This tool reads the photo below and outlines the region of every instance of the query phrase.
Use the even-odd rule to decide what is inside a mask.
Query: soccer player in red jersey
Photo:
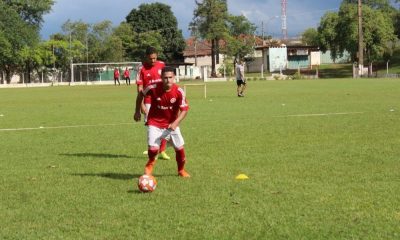
[[[178,170],[178,175],[182,177],[191,177],[184,168],[186,161],[184,147],[184,140],[179,127],[180,122],[186,117],[189,107],[184,92],[179,86],[175,84],[175,76],[174,69],[170,67],[165,67],[162,71],[162,82],[152,84],[147,86],[139,95],[137,99],[134,117],[135,121],[140,121],[141,117],[140,108],[142,100],[146,95],[150,97],[152,106],[149,111],[146,124],[148,127],[148,153],[149,159],[145,168],[145,174],[151,175],[155,164],[156,158],[162,139],[165,139],[172,143],[176,153],[176,158]]]
[[[120,78],[120,73],[118,68],[115,68],[114,71],[114,81],[115,85],[116,85],[117,81],[120,86],[119,76]]]
[[[156,83],[162,82],[161,77],[161,71],[165,66],[164,62],[157,60],[158,54],[157,50],[151,46],[146,49],[146,58],[138,72],[137,83],[136,81],[137,87],[137,93],[138,91],[137,100],[141,91],[149,85]],[[141,109],[144,114],[144,120],[146,123],[148,113],[151,106],[151,101],[150,97],[145,97],[141,105]],[[166,147],[166,140],[162,140],[161,145],[159,151],[161,159],[169,160],[171,158],[165,153]],[[143,153],[146,154],[146,151]]]
[[[124,72],[124,76],[126,83],[126,85],[130,85],[130,72],[128,68],[126,68]]]

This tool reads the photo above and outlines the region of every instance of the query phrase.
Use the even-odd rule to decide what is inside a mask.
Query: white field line
[[[299,114],[291,115],[287,115],[273,116],[276,117],[305,117],[322,116],[339,115],[347,115],[358,114],[362,114],[365,112],[342,112],[340,113],[327,113],[311,114]]]
[[[33,128],[16,128],[4,129],[0,129],[0,132],[5,131],[22,131],[37,130],[52,129],[56,129],[75,128],[92,127],[107,126],[111,126],[126,125],[130,125],[134,123],[115,123],[113,124],[103,124],[85,125],[78,125],[62,126],[58,126],[46,127],[42,126]]]
[[[110,126],[129,125],[134,124],[133,122],[131,123],[123,123],[103,124],[83,125],[55,126],[51,126],[47,127],[43,126],[38,127],[26,128],[16,128],[4,129],[0,129],[0,132],[13,131],[24,131],[35,130],[56,129],[77,128],[91,127]],[[341,113],[330,113],[310,114],[304,114],[288,115],[272,116],[275,117],[308,117],[319,116],[340,115],[363,114],[365,112],[345,112]]]

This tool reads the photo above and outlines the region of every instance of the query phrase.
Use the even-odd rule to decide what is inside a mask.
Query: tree
[[[170,6],[160,3],[152,3],[150,4],[141,4],[138,9],[133,9],[126,18],[126,22],[132,26],[134,32],[138,34],[142,40],[148,37],[152,39],[157,39],[161,41],[158,45],[163,47],[160,57],[164,56],[166,61],[182,60],[183,52],[185,48],[185,42],[181,30],[178,29],[177,19],[172,12]],[[144,42],[137,42],[137,47],[141,48],[145,47]],[[133,55],[132,57],[136,58],[140,56]],[[157,38],[161,35],[161,39]]]
[[[310,46],[318,46],[319,44],[319,40],[318,31],[314,28],[307,28],[302,34],[301,38],[303,43]]]
[[[391,6],[391,5],[389,0],[362,0],[362,4],[365,6],[369,6],[370,8],[377,9],[386,10],[394,7]],[[358,0],[343,0],[342,3],[342,5],[349,4],[358,4]]]
[[[395,19],[395,32],[398,38],[400,39],[400,11],[398,11],[398,12]]]
[[[194,12],[194,16],[193,20],[190,25],[195,27],[198,31],[201,37],[210,41],[212,46],[211,47],[211,56],[212,60],[211,65],[212,66],[211,73],[211,77],[216,77],[216,62],[218,54],[219,44],[219,40],[223,39],[227,36],[228,32],[227,23],[228,17],[227,6],[226,1],[220,0],[205,0],[201,2],[196,0],[195,2],[197,6]]]
[[[137,44],[137,43],[133,37],[136,33],[133,30],[133,29],[132,25],[125,22],[123,22],[117,27],[116,27],[113,33],[113,37],[116,37],[120,39],[122,44],[123,52],[123,59],[126,60],[132,59],[134,55],[135,50],[138,49]],[[138,59],[135,60],[139,61]]]
[[[250,22],[246,17],[242,15],[238,16],[230,15],[227,22],[228,34],[225,38],[226,46],[226,56],[233,58],[233,64],[235,64],[239,59],[252,54],[254,52],[254,48],[255,42],[254,35],[256,28],[253,23]]]
[[[33,3],[29,0],[22,0],[18,1],[0,1],[0,43],[1,47],[0,54],[0,70],[3,70],[6,74],[6,81],[9,82],[12,75],[18,71],[24,63],[24,54],[20,52],[28,48],[32,48],[39,43],[39,33],[40,25],[43,20],[42,16],[50,10],[53,3],[53,0],[38,0]]]
[[[73,22],[69,20],[62,26],[63,33],[59,33],[58,36],[65,40],[71,41],[71,48],[69,53],[74,62],[101,62],[120,61],[124,60],[124,54],[123,41],[116,35],[114,35],[114,29],[112,26],[112,22],[107,20],[94,24],[90,24],[80,21]]]
[[[327,12],[322,18],[318,28],[319,40],[319,45],[322,51],[325,52],[328,50],[332,51],[331,52],[331,58],[336,59],[339,53],[340,56],[343,52],[339,52],[339,44],[337,40],[337,34],[336,30],[339,20],[339,16],[337,13],[333,12]]]
[[[320,42],[321,50],[326,51],[327,49],[331,50],[333,59],[340,55],[345,51],[348,51],[351,55],[353,60],[356,60],[358,49],[358,34],[357,11],[357,4],[342,4],[338,13],[327,13],[322,19],[318,29]],[[380,10],[374,9],[364,4],[363,9],[363,22],[364,44],[364,50],[369,62],[374,61],[383,56],[387,44],[395,39],[393,24],[391,17],[386,15]]]

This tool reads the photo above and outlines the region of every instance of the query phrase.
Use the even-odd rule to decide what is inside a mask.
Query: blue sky
[[[192,18],[195,5],[195,0],[160,0],[156,1],[126,0],[55,0],[55,3],[50,13],[44,16],[44,21],[41,32],[42,38],[47,39],[53,33],[61,32],[61,25],[69,19],[73,21],[81,20],[87,23],[96,23],[105,20],[111,20],[116,27],[121,23],[133,8],[137,8],[140,4],[158,2],[164,3],[170,6],[178,21],[178,26],[183,32],[185,38],[189,36],[188,25]],[[253,23],[258,27],[257,31],[261,34],[261,22],[264,22],[264,33],[277,37],[281,37],[281,0],[228,0],[228,8],[230,13],[236,15],[243,14]],[[328,10],[337,11],[342,0],[288,0],[287,11],[287,20],[288,36],[294,36],[298,35],[308,28],[317,26],[322,15]],[[273,18],[278,15],[280,18]]]

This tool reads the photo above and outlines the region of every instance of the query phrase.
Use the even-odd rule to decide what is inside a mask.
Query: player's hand
[[[169,129],[173,131],[175,131],[178,126],[177,124],[173,123],[171,123],[168,128]]]
[[[141,115],[140,110],[139,112],[135,112],[133,117],[136,122],[140,121],[141,119]]]

